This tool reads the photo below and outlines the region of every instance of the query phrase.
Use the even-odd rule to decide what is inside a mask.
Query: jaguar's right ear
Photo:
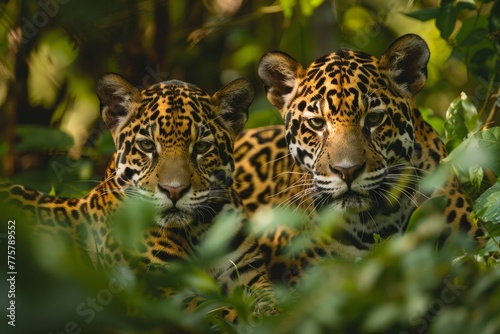
[[[258,70],[258,74],[263,82],[268,100],[277,108],[281,110],[287,105],[295,94],[299,79],[305,75],[305,71],[301,64],[299,63],[293,58],[285,53],[278,51],[272,51],[265,54],[259,62]]]
[[[126,79],[119,75],[114,73],[108,73],[101,78],[97,84],[97,94],[101,104],[101,115],[105,123],[113,134],[125,124],[135,112],[134,103],[140,101],[140,94],[137,88],[131,85]]]

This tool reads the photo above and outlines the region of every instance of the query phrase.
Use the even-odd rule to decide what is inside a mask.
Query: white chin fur
[[[156,224],[162,227],[172,227],[176,226],[178,227],[185,226],[189,225],[192,221],[192,217],[189,215],[183,212],[178,212],[170,213],[166,212],[168,213],[163,213],[158,217],[156,219]]]

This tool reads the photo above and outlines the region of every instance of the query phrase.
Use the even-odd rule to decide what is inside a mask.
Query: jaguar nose
[[[173,203],[175,207],[176,202],[185,194],[187,193],[190,187],[190,185],[183,185],[175,186],[159,184],[159,189],[166,194],[169,199],[173,202]]]
[[[350,187],[353,181],[360,175],[363,170],[365,166],[365,164],[361,164],[359,165],[355,165],[347,167],[339,166],[330,166],[330,170],[335,174],[337,175]]]

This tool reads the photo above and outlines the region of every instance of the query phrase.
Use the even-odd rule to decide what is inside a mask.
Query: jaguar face
[[[412,114],[416,109],[415,97],[424,85],[426,78],[426,65],[429,58],[429,51],[424,41],[416,35],[406,35],[398,40],[378,59],[367,54],[350,50],[341,50],[325,56],[315,61],[306,69],[289,56],[280,52],[272,52],[264,55],[259,65],[259,74],[265,85],[267,96],[271,103],[279,109],[285,122],[287,144],[290,152],[296,162],[312,176],[311,190],[316,208],[327,207],[349,214],[361,214],[368,211],[387,212],[397,210],[402,197],[411,200],[416,190],[417,172],[411,162],[416,143]]]
[[[233,142],[238,133],[242,130],[247,118],[247,109],[253,98],[253,91],[249,83],[242,79],[235,80],[211,96],[194,85],[174,80],[159,83],[139,91],[123,78],[115,74],[108,74],[99,81],[98,90],[103,118],[107,125],[111,129],[116,148],[115,166],[116,170],[114,177],[122,193],[129,196],[143,198],[154,203],[158,213],[157,225],[186,225],[196,217],[210,220],[227,201],[234,168],[233,153]]]

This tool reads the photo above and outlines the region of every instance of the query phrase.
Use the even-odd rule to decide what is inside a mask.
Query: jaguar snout
[[[343,166],[329,166],[330,170],[333,174],[338,175],[347,185],[350,189],[352,183],[363,171],[365,169],[366,163],[362,163],[364,164],[359,164],[345,167]]]
[[[192,185],[176,185],[176,186],[165,184],[159,184],[158,186],[160,191],[166,194],[168,198],[172,201],[174,206],[180,198],[186,194],[189,190],[191,186]]]

